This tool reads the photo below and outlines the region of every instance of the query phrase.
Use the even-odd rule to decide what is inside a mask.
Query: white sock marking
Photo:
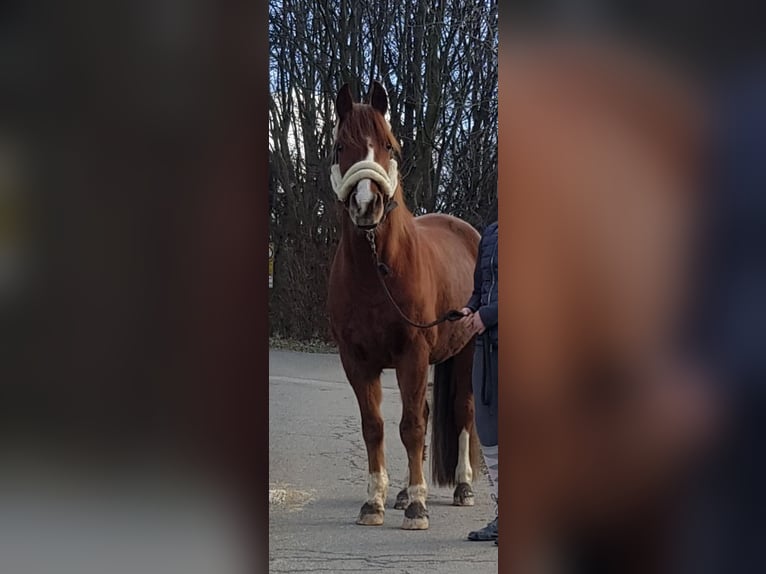
[[[374,506],[384,508],[387,496],[389,481],[388,475],[386,469],[384,468],[379,472],[374,472],[369,474],[368,479],[368,502]]]
[[[465,483],[472,484],[473,472],[470,462],[470,436],[467,430],[463,429],[459,436],[459,447],[458,462],[455,473],[455,478],[458,483]]]
[[[423,482],[422,484],[416,485],[412,485],[408,486],[407,490],[410,504],[416,501],[420,501],[425,507],[428,493],[427,483]]]

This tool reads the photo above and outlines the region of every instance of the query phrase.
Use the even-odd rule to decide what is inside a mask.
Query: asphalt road
[[[357,526],[354,521],[366,495],[367,465],[358,409],[351,387],[346,380],[337,355],[299,353],[272,349],[270,356],[269,400],[270,490],[270,572],[323,572],[338,573],[375,572],[393,574],[441,573],[446,574],[495,574],[497,570],[497,548],[494,544],[469,542],[465,538],[468,531],[483,525],[490,517],[491,509],[486,478],[480,474],[474,479],[475,507],[452,507],[452,489],[430,487],[429,499],[430,529],[426,531],[405,531],[400,529],[403,512],[392,508],[394,497],[401,487],[406,470],[406,455],[398,433],[398,422],[401,404],[394,373],[384,372],[383,411],[386,422],[386,453],[391,482],[385,524],[378,527]]]

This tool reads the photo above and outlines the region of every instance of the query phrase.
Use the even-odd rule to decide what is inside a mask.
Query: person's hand
[[[472,327],[473,331],[478,334],[482,334],[485,330],[485,326],[481,318],[480,314],[477,312],[472,315],[471,319]]]
[[[473,328],[473,323],[472,319],[473,311],[467,307],[462,307],[461,312],[464,316],[459,320],[460,324],[467,329],[472,330]]]
[[[465,316],[460,320],[461,324],[473,334],[480,334],[485,331],[485,327],[479,313],[471,310],[470,308],[464,307],[461,311]]]

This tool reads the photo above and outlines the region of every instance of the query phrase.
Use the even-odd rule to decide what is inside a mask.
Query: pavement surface
[[[400,529],[403,511],[393,509],[394,498],[403,485],[406,469],[406,452],[399,438],[398,425],[401,403],[394,373],[386,371],[383,376],[383,413],[386,421],[385,440],[388,469],[391,482],[385,524],[377,527],[357,526],[354,521],[366,497],[367,461],[356,400],[343,372],[338,355],[271,350],[270,354],[269,406],[270,520],[269,548],[270,573],[301,572],[415,574],[425,573],[456,574],[495,574],[497,570],[497,547],[491,543],[466,541],[467,532],[484,525],[492,514],[487,479],[478,470],[474,480],[476,502],[474,507],[452,507],[452,489],[430,486],[429,497],[430,530],[425,531],[405,531]]]

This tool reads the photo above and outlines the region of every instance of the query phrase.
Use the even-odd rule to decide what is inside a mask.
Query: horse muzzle
[[[382,221],[384,214],[383,195],[378,191],[377,187],[368,180],[365,180],[362,187],[358,186],[356,190],[350,195],[349,211],[352,221],[359,229],[370,229],[374,228]]]

